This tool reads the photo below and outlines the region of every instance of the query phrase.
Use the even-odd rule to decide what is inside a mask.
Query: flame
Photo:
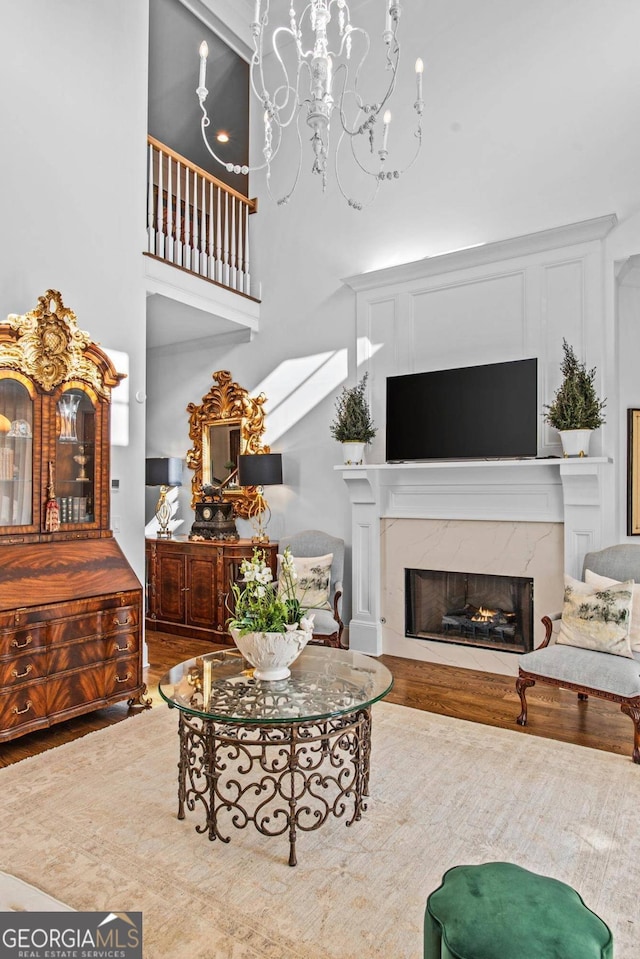
[[[481,605],[476,614],[472,618],[471,616],[471,621],[478,622],[488,622],[492,620],[498,611],[489,609]]]

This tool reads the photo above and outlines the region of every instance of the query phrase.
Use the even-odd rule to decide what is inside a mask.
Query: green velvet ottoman
[[[492,862],[484,864],[456,866],[445,873],[441,886],[428,896],[424,928],[424,959],[613,959],[613,942],[611,932],[603,921],[585,905],[577,892],[563,882],[531,872],[511,863]]]

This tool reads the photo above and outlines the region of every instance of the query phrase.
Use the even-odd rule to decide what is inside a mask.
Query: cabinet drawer
[[[102,662],[104,658],[105,640],[100,637],[70,643],[51,646],[48,653],[49,675],[68,671],[76,668],[94,665]]]
[[[138,657],[130,657],[109,662],[105,664],[105,694],[107,698],[113,697],[125,692],[136,688],[142,683],[139,674],[139,666]]]
[[[0,661],[0,687],[11,687],[21,683],[28,682],[45,677],[47,673],[47,660],[45,650],[41,649],[9,660]]]
[[[22,725],[27,725],[40,721],[45,722],[47,717],[46,688],[44,681],[29,686],[25,685],[5,692],[0,693],[0,730],[14,729]]]
[[[119,657],[137,652],[139,648],[139,631],[123,631],[113,635],[109,636],[105,638],[105,658]]]
[[[0,656],[14,655],[18,655],[23,651],[31,651],[45,646],[45,627],[35,626],[18,629],[0,631]]]
[[[104,697],[104,667],[100,665],[94,665],[78,671],[49,677],[46,684],[47,696],[47,711],[50,716],[72,710],[79,706],[101,701]]]
[[[93,637],[102,633],[101,624],[101,614],[97,612],[71,617],[50,623],[48,627],[48,633],[49,643],[53,645],[87,637]]]
[[[123,606],[125,607],[107,610],[103,613],[103,623],[102,627],[104,632],[108,632],[122,628],[138,626],[140,622],[140,610],[139,606]]]

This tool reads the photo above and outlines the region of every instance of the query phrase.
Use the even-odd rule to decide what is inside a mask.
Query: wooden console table
[[[240,578],[240,566],[243,560],[251,558],[255,545],[251,540],[225,541],[192,541],[184,535],[167,540],[152,538],[146,539],[147,628],[184,636],[233,645],[225,625],[231,613],[227,605],[227,597],[232,583]],[[269,543],[258,548],[263,549],[275,577],[278,543]]]

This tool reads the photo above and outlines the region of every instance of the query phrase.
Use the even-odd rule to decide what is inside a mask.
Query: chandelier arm
[[[287,34],[295,39],[295,35],[289,28],[283,27],[275,29],[272,39],[272,47],[276,58],[281,67],[284,80],[284,83],[279,86],[275,89],[273,98],[274,106],[278,109],[284,109],[287,105],[289,97],[288,94],[291,89],[296,94],[297,88],[292,88],[289,78],[289,74],[278,47],[278,36],[281,32]],[[287,96],[284,102],[279,106],[274,102],[279,91],[286,88],[287,92]],[[299,76],[299,68],[296,75]]]
[[[298,164],[293,183],[289,191],[278,198],[274,194],[271,188],[271,184],[270,180],[271,174],[270,164],[268,165],[267,180],[267,187],[270,197],[279,205],[286,205],[292,196],[297,186],[302,168],[302,139],[299,125],[300,115],[299,111],[296,126],[296,131],[298,142]]]
[[[256,172],[265,168],[268,165],[265,163],[258,166],[236,165],[227,162],[218,157],[210,144],[205,131],[210,124],[210,120],[203,105],[202,107],[204,115],[201,121],[201,131],[204,144],[206,148],[215,161],[224,167],[227,172],[242,175],[246,175],[251,172]]]
[[[347,131],[342,131],[340,135],[334,156],[334,170],[337,184],[340,192],[350,207],[356,210],[361,211],[370,205],[375,199],[379,190],[381,181],[376,175],[365,170],[364,172],[375,179],[375,184],[369,198],[364,201],[359,201],[349,196],[343,186],[338,167],[338,157],[342,141]]]

